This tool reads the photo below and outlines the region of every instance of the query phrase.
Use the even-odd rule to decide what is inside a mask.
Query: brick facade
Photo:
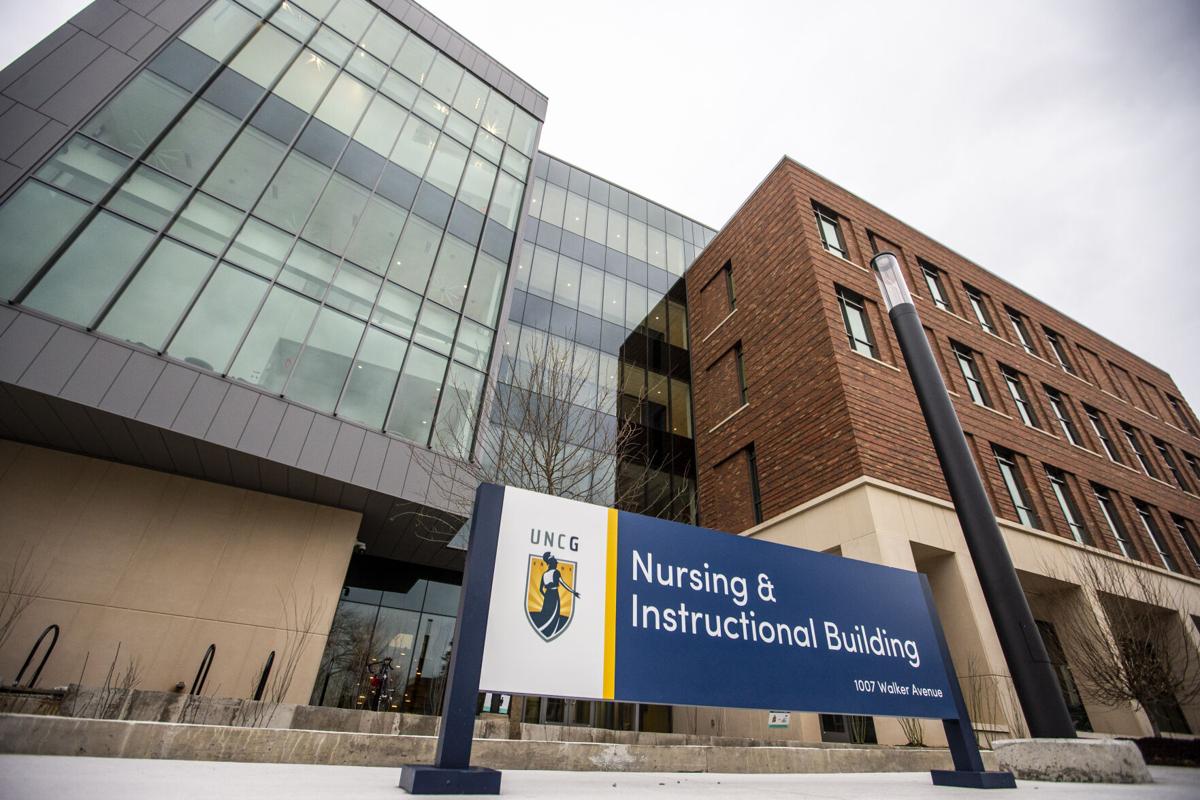
[[[756,450],[764,519],[768,519],[864,474],[949,500],[892,328],[881,306],[868,258],[876,250],[891,249],[900,258],[916,304],[998,514],[1011,521],[1018,518],[992,452],[993,444],[1013,452],[1042,529],[1070,538],[1071,532],[1047,479],[1046,465],[1063,471],[1083,524],[1098,546],[1118,552],[1091,490],[1092,481],[1110,489],[1139,559],[1162,564],[1134,509],[1133,498],[1148,504],[1168,551],[1185,574],[1200,575],[1195,558],[1177,531],[1171,513],[1187,520],[1193,540],[1200,538],[1200,479],[1186,458],[1200,455],[1199,424],[1169,375],[797,163],[784,158],[695,262],[688,275],[701,524],[734,532],[748,528],[739,496],[749,495],[748,476],[731,474],[723,462],[752,443]],[[851,350],[837,298],[837,286],[862,296],[878,354],[874,359]],[[729,386],[720,362],[736,341],[741,343],[749,388],[749,404],[730,418]],[[991,407],[973,403],[951,343],[971,350]],[[848,260],[823,248],[813,204],[836,213]],[[1040,427],[1024,425],[1000,370],[1002,364],[1019,375]],[[1098,411],[1124,466],[1108,459],[1085,414],[1084,405]],[[1145,475],[1119,424],[1135,427],[1158,479]],[[1048,399],[1047,387],[1057,392],[1081,444],[1068,442]],[[933,305],[920,262],[938,269],[948,310]],[[996,333],[987,332],[977,320],[964,285],[976,290]],[[1008,309],[1020,314],[1035,352],[1025,352],[1009,319]],[[721,271],[729,265],[736,285],[736,311],[729,313]],[[1188,490],[1179,489],[1154,440],[1164,443]],[[1046,332],[1055,334],[1074,372],[1060,367]]]

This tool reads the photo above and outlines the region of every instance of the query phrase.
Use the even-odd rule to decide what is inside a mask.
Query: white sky
[[[1171,373],[1194,408],[1200,407],[1200,313],[1200,266],[1189,261],[1200,219],[1200,4],[1191,0],[1031,0],[930,2],[634,0],[425,0],[428,8],[551,98],[541,148],[718,228],[785,153]],[[0,0],[4,31],[0,61],[5,64],[86,4],[77,0]]]

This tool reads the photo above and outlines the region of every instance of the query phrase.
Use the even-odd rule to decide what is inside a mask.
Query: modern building
[[[927,572],[976,718],[988,732],[1020,730],[998,646],[867,262],[874,249],[900,254],[1045,638],[1054,640],[1064,604],[1108,602],[1072,578],[1075,557],[1162,582],[1174,593],[1182,646],[1196,648],[1200,595],[1198,422],[1169,376],[786,158],[720,232],[537,149],[548,99],[420,6],[406,0],[98,0],[0,74],[0,397],[0,567],[15,577],[0,589],[33,599],[0,646],[0,675],[11,681],[41,630],[57,623],[61,637],[39,685],[95,684],[135,666],[141,688],[187,691],[210,645],[216,647],[204,694],[248,697],[270,652],[300,652],[286,701],[429,714],[439,712],[466,542],[461,529],[474,480],[503,473],[490,442],[520,440],[548,362],[567,383],[569,487],[548,487],[582,499]],[[903,742],[897,723],[799,715],[790,729],[767,729],[767,714],[529,698],[525,721],[810,740],[862,735]],[[1068,641],[1051,650],[1077,719],[1100,732],[1135,733],[1148,728],[1144,711],[1102,704],[1074,686]],[[1153,711],[1168,730],[1200,730],[1200,707],[1184,702]]]
[[[1074,717],[1082,730],[1127,734],[1150,733],[1147,712],[1098,698],[1072,677],[1070,662],[1078,646],[1056,630],[1071,626],[1076,608],[1100,609],[1105,603],[1172,601],[1158,609],[1189,654],[1200,648],[1200,424],[1168,374],[794,161],[784,158],[750,196],[687,273],[700,518],[704,526],[923,572],[928,576],[975,722],[1002,735],[1023,728],[1004,661],[901,354],[868,263],[875,252],[891,251],[899,257],[924,325]],[[1151,710],[1163,731],[1200,732],[1200,703],[1183,699]],[[760,716],[721,712],[693,723],[696,729],[769,735]],[[805,716],[803,738],[834,738],[847,732],[846,719]],[[904,741],[896,722],[877,720],[879,741]],[[1113,586],[1126,588],[1132,596],[1112,597]]]

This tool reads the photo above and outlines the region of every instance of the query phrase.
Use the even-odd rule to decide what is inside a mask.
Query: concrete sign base
[[[1129,740],[1107,739],[1015,739],[993,741],[993,748],[1000,768],[1011,771],[1018,779],[1043,781],[1113,783],[1149,783],[1154,781],[1135,743]]]

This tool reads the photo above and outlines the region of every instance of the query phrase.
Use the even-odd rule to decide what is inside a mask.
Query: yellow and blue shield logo
[[[556,559],[549,551],[541,555],[531,554],[528,560],[527,579],[526,616],[535,631],[547,642],[559,636],[568,626],[573,616],[575,600],[580,597],[575,590],[577,562]]]

